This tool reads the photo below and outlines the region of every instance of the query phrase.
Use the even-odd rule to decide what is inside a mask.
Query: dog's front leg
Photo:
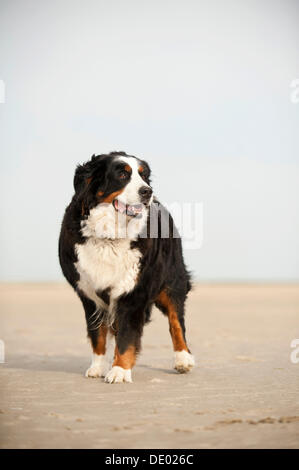
[[[132,382],[132,369],[136,361],[137,355],[141,347],[141,338],[143,330],[145,314],[143,308],[131,310],[134,303],[128,304],[132,307],[130,309],[126,309],[126,302],[121,302],[118,306],[116,316],[116,341],[114,361],[111,369],[105,377],[105,381],[109,383]]]
[[[108,373],[105,378],[105,382],[111,383],[132,382],[132,369],[135,363],[136,359],[136,349],[134,345],[130,345],[124,352],[123,354],[120,353],[117,344],[115,350],[115,358],[113,363],[112,368]]]

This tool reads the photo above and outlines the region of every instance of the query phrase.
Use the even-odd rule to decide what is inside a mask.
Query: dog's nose
[[[142,199],[142,200],[147,201],[149,200],[153,192],[153,190],[148,186],[142,186],[139,190],[138,192]]]

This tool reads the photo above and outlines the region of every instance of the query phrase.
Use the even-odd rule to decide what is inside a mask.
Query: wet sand
[[[84,373],[90,362],[90,347],[86,337],[84,314],[79,301],[69,286],[62,284],[1,284],[0,289],[0,337],[5,343],[5,363],[0,365],[0,448],[256,448],[299,448],[299,364],[293,364],[290,359],[292,339],[299,338],[299,287],[295,285],[198,285],[191,294],[188,303],[186,320],[189,345],[196,359],[196,367],[189,374],[179,375],[172,368],[173,356],[166,318],[158,310],[154,311],[153,320],[145,329],[142,352],[133,373],[134,384],[105,384],[102,379],[85,378]]]

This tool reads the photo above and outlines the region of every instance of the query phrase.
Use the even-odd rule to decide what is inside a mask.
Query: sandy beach
[[[186,316],[187,334],[190,348],[196,359],[196,367],[189,374],[179,375],[172,368],[173,355],[167,321],[159,311],[154,310],[153,321],[144,329],[143,350],[133,371],[133,384],[107,384],[101,379],[84,378],[84,374],[90,362],[90,346],[87,340],[84,315],[80,302],[70,287],[63,283],[47,284],[1,284],[0,289],[0,338],[5,343],[5,363],[0,365],[0,448],[262,448],[299,448],[299,365],[291,362],[291,341],[299,336],[299,285],[197,285],[189,297]]]

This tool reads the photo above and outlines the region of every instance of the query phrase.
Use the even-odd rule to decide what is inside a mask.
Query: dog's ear
[[[94,177],[99,185],[99,180],[104,180],[105,176],[105,170],[106,168],[105,163],[105,159],[106,155],[92,155],[91,160],[81,165],[79,164],[76,169],[73,182],[75,191],[76,193],[80,193],[81,191],[86,189],[92,182]]]
[[[77,166],[74,177],[74,181],[73,181],[75,192],[78,193],[86,184],[91,176],[91,171],[89,167],[87,162],[87,164],[79,165]]]
[[[75,191],[77,193],[79,192],[87,186],[90,182],[92,178],[93,171],[95,168],[95,162],[99,160],[99,155],[98,158],[95,154],[91,156],[91,160],[83,164],[79,164],[76,169],[73,182]]]

